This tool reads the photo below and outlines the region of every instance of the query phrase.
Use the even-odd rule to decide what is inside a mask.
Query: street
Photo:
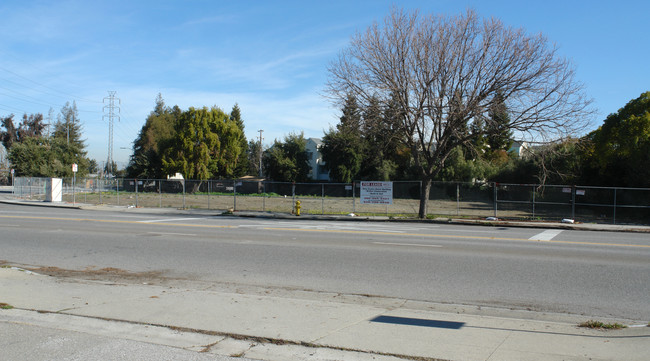
[[[116,212],[19,206],[2,204],[0,208],[0,263],[34,269],[45,267],[79,271],[113,269],[125,273],[145,274],[152,279],[158,278],[292,289],[447,303],[639,320],[650,320],[650,238],[647,234],[498,227],[486,227],[423,223],[293,220],[217,216],[206,212],[192,215]]]

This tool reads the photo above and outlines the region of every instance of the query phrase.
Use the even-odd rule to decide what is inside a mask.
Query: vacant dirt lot
[[[222,211],[232,210],[239,211],[255,211],[289,213],[294,210],[295,200],[299,200],[301,204],[301,213],[306,214],[346,214],[350,213],[361,214],[413,216],[417,215],[420,200],[412,199],[394,199],[392,205],[377,205],[361,204],[359,198],[335,197],[295,197],[226,195],[145,193],[114,192],[110,193],[77,193],[74,200],[80,203],[143,207],[184,208],[212,209]],[[440,200],[430,200],[429,205],[429,213],[433,215],[477,217],[489,217],[495,215],[493,202]],[[516,218],[531,217],[530,206],[524,205],[520,209],[500,210],[496,213],[500,217],[511,217]],[[62,201],[69,202],[74,201],[72,195],[65,195]]]

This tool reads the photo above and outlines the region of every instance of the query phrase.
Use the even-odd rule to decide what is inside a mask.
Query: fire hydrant
[[[300,216],[301,204],[301,203],[298,199],[295,204],[296,216]]]

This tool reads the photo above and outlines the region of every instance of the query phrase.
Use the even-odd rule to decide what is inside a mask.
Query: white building
[[[306,149],[309,155],[310,172],[309,175],[310,179],[318,181],[330,181],[329,172],[325,169],[324,164],[320,150],[322,146],[322,140],[319,138],[309,138],[306,143]]]
[[[520,158],[525,157],[530,154],[530,148],[528,143],[526,142],[515,141],[512,145],[508,151],[508,153],[513,154]]]

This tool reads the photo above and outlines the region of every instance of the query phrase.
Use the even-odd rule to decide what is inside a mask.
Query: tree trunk
[[[427,214],[428,207],[428,203],[430,192],[431,184],[432,182],[430,178],[425,178],[427,179],[422,180],[420,192],[420,201],[418,217],[422,219],[426,218]]]
[[[193,182],[193,185],[191,191],[189,193],[193,194],[199,191],[201,186],[203,182],[202,180],[199,182]]]

